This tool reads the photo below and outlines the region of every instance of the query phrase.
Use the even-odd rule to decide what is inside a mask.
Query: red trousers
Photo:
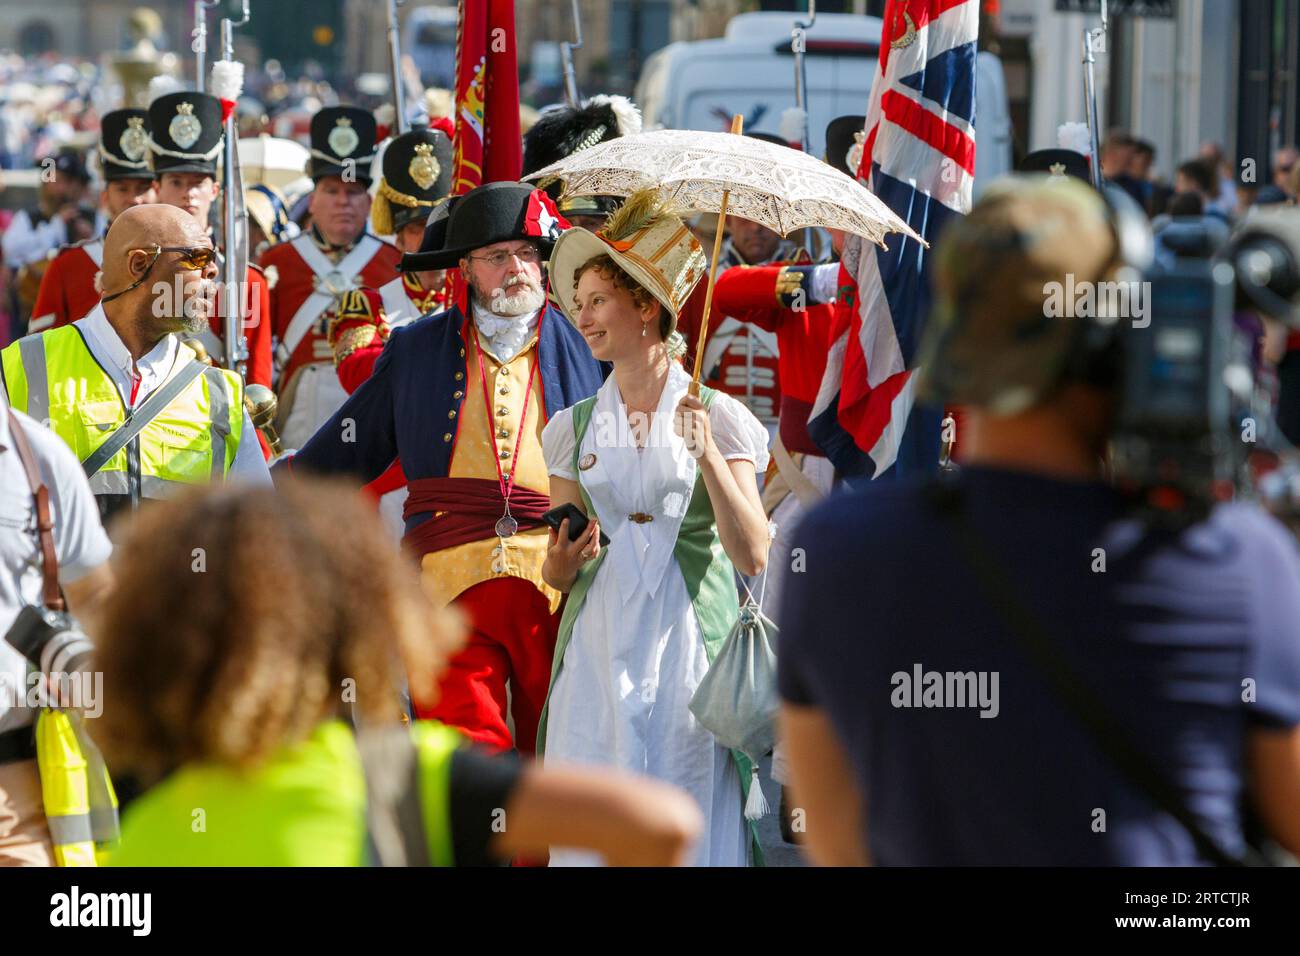
[[[434,719],[461,730],[478,743],[501,750],[513,748],[528,756],[534,753],[540,715],[547,694],[560,616],[550,612],[547,597],[534,585],[522,578],[500,577],[479,583],[465,591],[452,603],[467,616],[472,631],[467,646],[453,658],[441,682],[439,700],[431,710],[417,709],[417,717]],[[506,724],[507,682],[510,686],[509,708],[515,724],[514,741]]]

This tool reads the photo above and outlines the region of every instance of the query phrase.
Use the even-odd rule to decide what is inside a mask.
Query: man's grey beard
[[[545,295],[540,286],[533,286],[526,280],[511,287],[520,290],[506,296],[504,287],[498,288],[485,295],[478,287],[473,288],[475,301],[479,307],[499,316],[509,317],[533,314],[545,305]]]
[[[216,314],[216,289],[215,285],[193,296],[187,296],[182,308],[179,318],[181,323],[181,331],[187,334],[196,335],[210,329],[210,322],[208,316],[199,312],[198,305],[200,300],[206,299],[212,306],[209,314]]]
[[[194,335],[199,334],[210,329],[210,323],[208,319],[202,316],[185,314],[181,319],[183,332]]]

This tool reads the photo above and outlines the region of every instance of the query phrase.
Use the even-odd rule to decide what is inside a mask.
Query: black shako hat
[[[1045,173],[1051,176],[1073,176],[1091,185],[1090,167],[1086,156],[1074,150],[1060,148],[1039,149],[1027,154],[1016,168],[1019,173]]]
[[[149,105],[147,123],[153,172],[156,177],[168,172],[209,174],[215,178],[222,145],[223,128],[221,102],[216,96],[190,91],[181,91],[160,96]]]
[[[559,105],[546,108],[523,138],[522,178],[585,149],[618,137],[639,133],[643,127],[640,112],[630,100],[623,96],[600,94],[587,99],[579,106]],[[563,215],[609,215],[623,202],[622,196],[580,196],[561,198],[562,184],[558,179],[538,182],[538,187],[547,191]]]
[[[483,185],[436,207],[432,213],[419,252],[403,254],[399,267],[401,272],[417,272],[450,268],[475,249],[501,242],[515,240],[532,240],[538,244],[543,259],[548,258],[555,241],[568,226],[546,193],[527,184],[515,182],[495,182]]]
[[[412,222],[427,220],[435,203],[450,193],[452,165],[452,144],[442,131],[419,127],[397,136],[388,143],[382,156],[382,176],[371,210],[372,227],[377,235],[393,234]]]
[[[827,164],[851,177],[856,177],[858,164],[861,158],[861,144],[865,137],[865,115],[846,115],[835,118],[828,124],[825,134],[826,151],[824,160]]]
[[[307,174],[315,182],[327,176],[344,176],[346,170],[351,167],[356,180],[369,185],[372,177],[371,167],[377,146],[377,125],[374,116],[368,110],[350,106],[325,107],[313,115],[310,125],[310,156],[307,166]]]
[[[101,118],[100,140],[98,148],[102,175],[106,181],[129,179],[140,179],[151,180],[154,175],[150,165],[150,131],[149,116],[146,110],[129,108],[110,111]]]

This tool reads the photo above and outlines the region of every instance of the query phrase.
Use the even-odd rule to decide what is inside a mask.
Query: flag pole
[[[225,250],[224,269],[224,366],[244,377],[249,352],[243,327],[243,298],[247,277],[247,228],[237,146],[238,130],[237,110],[232,107],[224,122],[223,164],[222,171],[223,225]],[[233,28],[249,23],[249,0],[243,0],[240,19],[221,18],[222,59],[226,64],[234,61]],[[240,90],[213,90],[219,97],[237,101]],[[238,86],[242,86],[242,71],[241,67]]]
[[[689,390],[691,397],[699,397],[704,352],[722,238],[725,227],[729,190],[723,190],[716,228],[706,295],[695,355],[693,374]],[[743,115],[733,114],[730,132],[736,135],[743,134]]]
[[[1083,35],[1083,56],[1086,118],[1089,130],[1091,151],[1090,172],[1093,187],[1100,191],[1102,187],[1102,177],[1099,146],[1100,139],[1095,78],[1095,52],[1104,51],[1108,24],[1107,0],[1101,0],[1100,8],[1101,24],[1099,29],[1085,28]]]
[[[215,7],[219,4],[220,0],[197,0],[194,9],[193,47],[196,59],[196,91],[202,93],[206,92],[206,58],[207,36],[208,32],[206,19],[207,9]]]
[[[398,9],[405,0],[387,0],[387,38],[389,49],[392,92],[395,111],[394,126],[396,136],[405,133],[411,128],[406,116],[405,88],[402,75]]]
[[[580,105],[576,80],[573,51],[579,49],[583,46],[583,40],[581,24],[581,14],[577,0],[572,0],[572,13],[574,33],[574,40],[564,42],[560,44],[562,54],[564,83],[566,99],[569,105],[576,108]]]

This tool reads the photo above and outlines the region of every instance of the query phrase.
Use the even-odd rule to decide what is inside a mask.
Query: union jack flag
[[[887,0],[878,65],[869,100],[858,177],[931,245],[949,220],[970,210],[975,164],[974,118],[979,0]],[[841,262],[840,286],[826,371],[809,423],[810,433],[842,474],[878,477],[893,466],[896,477],[937,468],[940,411],[913,408],[913,361],[930,307],[927,248],[894,232],[883,249],[853,236],[846,243]]]

